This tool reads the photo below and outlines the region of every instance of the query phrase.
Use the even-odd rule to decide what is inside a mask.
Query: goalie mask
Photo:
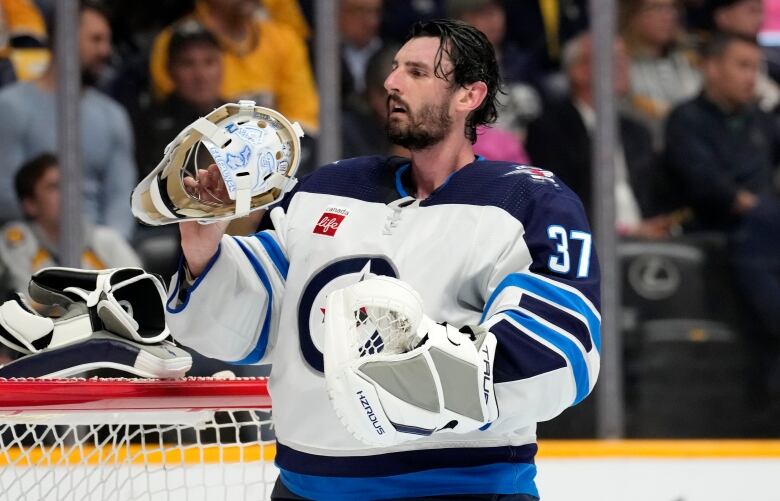
[[[133,215],[144,223],[155,226],[191,220],[210,221],[237,218],[276,203],[293,187],[296,181],[294,175],[300,162],[301,153],[300,142],[303,132],[298,124],[289,122],[283,115],[271,109],[255,106],[254,101],[239,101],[221,106],[188,126],[165,148],[164,157],[155,169],[134,189],[131,199]]]

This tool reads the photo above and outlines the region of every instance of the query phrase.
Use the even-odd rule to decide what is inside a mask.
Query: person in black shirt
[[[697,221],[703,229],[725,231],[729,236],[732,261],[740,294],[747,302],[757,322],[752,333],[759,341],[761,354],[772,353],[774,367],[768,367],[769,383],[780,388],[780,317],[777,313],[780,307],[780,203],[774,181],[780,157],[780,133],[776,120],[756,106],[755,85],[761,62],[761,51],[755,40],[738,35],[721,33],[714,36],[703,49],[704,89],[699,96],[678,106],[669,116],[666,128],[667,164],[680,185],[688,204],[694,209]]]
[[[136,153],[140,179],[152,171],[163,157],[163,149],[179,132],[198,118],[207,114],[225,102],[220,95],[220,87],[223,76],[222,54],[215,38],[196,21],[188,20],[178,25],[172,35],[168,50],[168,70],[174,85],[174,91],[161,102],[153,103],[143,111],[136,124]]]

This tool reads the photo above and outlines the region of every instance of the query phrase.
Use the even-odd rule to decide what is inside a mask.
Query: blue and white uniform
[[[302,497],[318,499],[374,499],[476,493],[525,493],[538,496],[535,485],[536,423],[551,419],[589,395],[598,376],[600,343],[599,270],[584,209],[578,197],[548,171],[514,164],[478,160],[458,170],[424,201],[409,197],[410,165],[398,158],[360,157],[322,167],[300,182],[271,215],[275,227],[247,237],[224,236],[216,255],[193,284],[185,288],[183,270],[173,279],[167,317],[174,338],[208,356],[243,364],[273,364],[270,383],[278,445],[276,461],[286,487]],[[359,443],[341,424],[328,399],[323,373],[322,340],[325,297],[329,292],[355,282],[368,273],[394,276],[408,283],[421,294],[428,317],[458,326],[482,324],[498,337],[494,369],[499,417],[483,430],[465,434],[441,432],[391,448],[376,448]]]

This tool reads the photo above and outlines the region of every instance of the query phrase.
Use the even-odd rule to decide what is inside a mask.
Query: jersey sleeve
[[[593,389],[599,372],[600,328],[599,297],[600,275],[597,259],[592,246],[590,229],[581,202],[570,192],[549,190],[529,203],[522,211],[522,230],[514,245],[502,251],[489,277],[485,293],[486,301],[481,322],[498,338],[494,366],[494,380],[500,415],[514,425],[523,426],[551,419],[567,408],[581,402]]]
[[[271,229],[244,237],[224,236],[217,251],[201,275],[188,286],[183,263],[172,281],[166,308],[166,317],[173,336],[176,340],[206,356],[237,364],[271,364],[271,356],[275,342],[289,261],[276,232]]]

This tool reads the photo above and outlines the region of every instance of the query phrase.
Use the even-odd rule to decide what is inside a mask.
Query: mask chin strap
[[[251,191],[252,185],[250,172],[247,170],[243,170],[235,173],[235,182],[236,186],[235,197],[235,211],[234,215],[237,217],[241,217],[249,214],[251,206],[251,200],[252,196]]]

